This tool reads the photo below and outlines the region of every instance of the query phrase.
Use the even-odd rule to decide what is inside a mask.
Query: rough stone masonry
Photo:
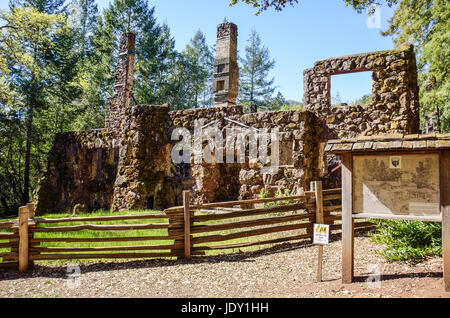
[[[239,71],[237,61],[237,25],[228,22],[219,25],[217,31],[217,46],[213,83],[214,107],[202,109],[170,110],[170,106],[129,105],[133,87],[133,73],[135,49],[135,34],[125,32],[121,37],[113,97],[106,100],[105,129],[61,133],[56,135],[53,146],[49,154],[46,172],[40,181],[36,194],[36,214],[67,212],[77,204],[83,204],[90,210],[103,209],[116,211],[123,210],[160,209],[181,204],[181,192],[189,188],[193,193],[192,201],[196,203],[224,200],[253,198],[263,191],[268,195],[287,192],[294,194],[308,188],[311,180],[321,180],[338,160],[324,151],[324,143],[330,139],[382,133],[419,133],[417,72],[413,47],[409,45],[390,51],[374,52],[327,59],[316,62],[314,67],[304,71],[304,109],[244,114],[242,106],[235,104],[238,93]],[[245,126],[253,129],[278,128],[280,133],[278,169],[272,172],[263,171],[261,164],[248,161],[228,163],[216,162],[196,164],[191,155],[191,161],[181,165],[172,163],[171,151],[176,141],[170,140],[174,128],[184,128],[193,133],[196,119],[215,127],[224,133],[226,129]],[[362,71],[372,71],[372,104],[332,107],[330,100],[330,79],[333,75]],[[324,183],[336,186],[333,182]]]

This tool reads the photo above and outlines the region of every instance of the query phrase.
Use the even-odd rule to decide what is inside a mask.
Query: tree
[[[104,86],[104,79],[109,77],[110,73],[103,73],[106,69],[104,65],[99,64],[101,51],[97,51],[94,42],[95,31],[97,30],[97,22],[99,18],[97,5],[95,4],[95,0],[73,0],[69,10],[69,20],[72,27],[72,32],[75,32],[74,46],[72,51],[74,55],[78,57],[75,69],[75,77],[71,83],[75,83],[78,89],[81,93],[72,100],[69,104],[65,104],[64,107],[66,117],[71,119],[70,130],[79,130],[96,128],[100,128],[104,126],[104,118],[105,92],[108,90]]]
[[[298,3],[298,0],[231,0],[230,5],[231,7],[240,1],[241,1],[247,4],[249,4],[258,9],[256,13],[256,15],[270,7],[274,7],[276,10],[280,11],[285,8],[287,4],[293,5]]]
[[[450,7],[447,0],[344,0],[345,5],[352,7],[360,13],[366,10],[373,11],[373,5],[380,5],[384,4],[390,7],[397,5],[389,26],[381,35],[393,37],[395,44],[400,44],[407,42],[415,45],[417,56],[420,93],[421,115],[423,121],[427,117],[436,117],[440,127],[441,131],[450,131],[450,83],[450,47],[448,43],[450,24]],[[297,4],[298,0],[242,0],[242,2],[252,5],[259,10],[257,14],[271,6],[280,11],[288,4]],[[230,5],[236,4],[240,0],[231,0]]]
[[[396,44],[407,42],[414,44],[417,52],[417,61],[419,74],[420,100],[422,108],[421,113],[423,120],[427,113],[428,117],[436,116],[439,123],[441,131],[450,131],[450,47],[448,43],[450,26],[450,7],[447,0],[433,0],[411,1],[401,0],[390,21],[390,26],[382,35],[392,35]]]
[[[298,0],[230,0],[230,6],[234,5],[241,1],[244,3],[251,5],[259,10],[255,14],[257,15],[271,7],[275,8],[278,12],[279,11],[283,10],[288,4],[293,6],[299,2]],[[385,3],[390,6],[396,4],[399,0],[343,0],[347,6],[351,6],[360,12],[363,10],[368,8],[373,5],[378,4]]]
[[[111,87],[114,79],[115,63],[119,38],[122,32],[132,32],[136,34],[135,84],[134,89],[135,96],[139,103],[156,103],[160,104],[164,102],[163,98],[168,95],[167,91],[171,89],[170,85],[166,81],[166,75],[172,62],[175,42],[170,35],[170,31],[167,25],[161,27],[156,21],[154,14],[155,8],[150,8],[147,0],[114,0],[104,12],[102,17],[98,22],[98,26],[94,35],[95,50],[100,53],[97,61],[103,68],[102,73],[107,74],[104,78],[102,87]],[[111,93],[110,88],[104,95],[106,96]]]
[[[42,13],[53,14],[60,14],[65,13],[68,5],[65,4],[66,0],[9,0],[9,6],[11,9],[15,7],[23,7],[28,6],[32,7],[38,11]]]
[[[23,118],[25,134],[25,141],[23,175],[22,203],[29,203],[31,161],[33,141],[37,135],[33,128],[35,116],[46,107],[45,99],[46,95],[46,87],[51,85],[51,79],[45,71],[46,56],[53,47],[52,38],[62,32],[65,19],[64,15],[48,14],[40,11],[30,6],[21,7],[13,6],[10,11],[0,11],[0,20],[2,24],[0,35],[0,60],[7,61],[8,65],[9,87],[13,89],[20,102],[1,105],[4,113],[9,113],[15,120]]]
[[[242,65],[240,71],[240,76],[239,99],[244,106],[249,107],[253,104],[257,104],[258,108],[264,110],[267,106],[267,101],[272,95],[275,89],[273,86],[274,78],[267,80],[269,71],[274,67],[275,61],[270,59],[269,51],[262,43],[260,37],[256,31],[257,30],[252,30],[248,43],[249,43],[245,49],[245,57],[240,59]]]
[[[281,92],[277,92],[276,96],[274,97],[270,97],[272,96],[266,97],[266,98],[264,102],[264,109],[267,110],[271,111],[282,110],[288,103]]]
[[[98,9],[97,5],[94,0],[73,0],[69,9],[69,17],[71,24],[73,28],[77,33],[77,45],[82,59],[91,54],[93,49],[92,44],[92,37],[97,24],[96,24],[98,17]]]
[[[372,103],[372,95],[370,94],[365,94],[360,98],[358,99],[353,102],[354,105],[367,105]]]
[[[337,91],[335,95],[331,97],[331,104],[334,106],[340,106],[343,102],[342,98],[339,91]]]
[[[203,33],[199,30],[191,40],[182,54],[186,58],[188,70],[186,69],[189,87],[187,91],[188,97],[188,108],[209,107],[213,104],[212,91],[212,82],[214,59],[213,53],[206,43],[206,39]]]

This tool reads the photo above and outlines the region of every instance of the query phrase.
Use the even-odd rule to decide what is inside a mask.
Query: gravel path
[[[36,265],[33,271],[24,275],[13,271],[0,271],[0,297],[450,297],[450,293],[444,292],[442,274],[442,258],[435,257],[416,265],[401,263],[389,263],[374,252],[382,248],[363,235],[357,235],[355,239],[355,274],[357,278],[355,283],[348,285],[341,285],[341,240],[336,240],[324,248],[324,280],[321,284],[315,282],[317,264],[316,259],[317,247],[306,243],[284,244],[252,252],[206,257],[185,261],[158,260],[150,261],[119,261],[104,263],[86,262],[80,266],[81,274],[77,280],[68,280],[67,268],[63,265]],[[381,269],[382,279],[380,283],[366,284],[370,264],[378,264]]]

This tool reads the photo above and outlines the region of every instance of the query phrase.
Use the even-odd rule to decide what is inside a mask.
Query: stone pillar
[[[132,210],[139,210],[147,208],[154,201],[153,207],[157,209],[168,208],[163,202],[169,202],[168,193],[164,193],[163,188],[165,177],[170,175],[171,161],[171,135],[173,127],[169,114],[169,106],[160,106],[140,105],[129,108],[130,114],[124,123],[127,127],[121,137],[117,175],[114,184],[113,202],[111,207],[111,211]]]
[[[114,137],[118,139],[121,134],[125,120],[129,112],[130,100],[133,88],[134,59],[135,53],[135,34],[131,33],[123,33],[121,36],[117,66],[113,93],[113,97],[107,99],[106,104],[105,125],[108,130],[113,133]]]
[[[214,64],[213,91],[214,101],[214,106],[230,106],[235,105],[238,92],[239,70],[237,60],[237,37],[238,33],[236,24],[227,22],[219,25],[217,31],[216,58]]]

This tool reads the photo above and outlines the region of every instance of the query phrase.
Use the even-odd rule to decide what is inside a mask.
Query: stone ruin
[[[135,34],[125,33],[121,36],[113,96],[106,101],[105,128],[101,129],[61,133],[57,134],[48,157],[47,169],[39,184],[36,195],[36,215],[69,211],[77,204],[83,204],[90,210],[103,209],[115,211],[124,210],[161,209],[182,204],[182,190],[191,190],[193,203],[255,198],[263,189],[268,196],[287,191],[293,195],[308,189],[311,180],[325,180],[325,185],[339,186],[339,178],[325,179],[330,169],[339,164],[339,159],[324,152],[326,140],[384,133],[419,133],[418,92],[415,56],[412,45],[404,46],[394,50],[368,53],[333,58],[317,61],[313,67],[304,71],[304,109],[244,114],[242,106],[236,105],[239,73],[237,61],[237,26],[231,22],[218,25],[213,84],[214,107],[201,109],[172,110],[166,105],[129,105],[132,96],[135,41]],[[196,121],[212,126],[224,134],[227,129],[247,127],[254,129],[279,128],[279,161],[276,168],[271,171],[248,159],[248,148],[244,160],[236,160],[232,163],[223,163],[219,160],[196,162],[192,153],[190,162],[176,164],[172,162],[172,149],[178,140],[171,140],[172,132],[179,127],[194,134]],[[330,78],[333,74],[372,71],[372,100],[371,105],[331,106]]]

